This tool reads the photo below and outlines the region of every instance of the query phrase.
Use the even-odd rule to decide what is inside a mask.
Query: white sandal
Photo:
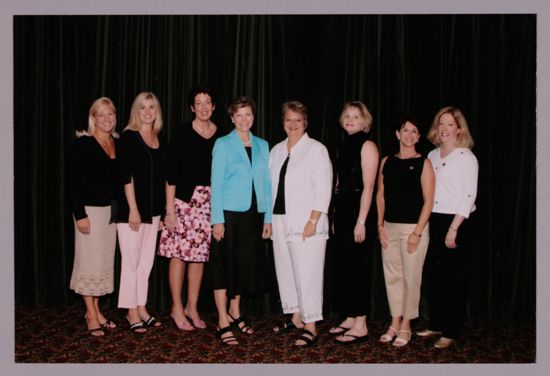
[[[411,338],[412,332],[411,334],[411,330],[403,329],[402,329],[397,332],[398,334],[397,338],[393,341],[392,345],[396,347],[402,347],[406,345],[407,345]],[[403,333],[408,333],[408,337],[407,339],[399,337],[399,333]]]
[[[383,343],[387,343],[392,342],[394,338],[398,335],[399,331],[394,328],[391,326],[389,326],[388,331],[391,331],[392,333],[391,335],[386,333],[382,335],[379,339],[379,341]]]

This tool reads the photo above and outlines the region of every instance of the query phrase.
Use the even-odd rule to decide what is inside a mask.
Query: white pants
[[[119,243],[121,254],[121,269],[119,293],[118,308],[135,308],[138,306],[145,306],[147,301],[148,287],[148,281],[150,273],[154,263],[155,252],[157,236],[159,230],[160,216],[156,216],[152,218],[152,224],[141,223],[138,231],[132,231],[127,223],[121,223],[117,224]]]
[[[387,296],[392,317],[398,317],[402,316],[405,319],[413,319],[418,317],[421,283],[423,266],[427,251],[429,240],[429,227],[427,224],[424,230],[419,244],[416,250],[412,253],[407,253],[407,241],[410,234],[414,231],[416,224],[405,224],[384,222],[384,227],[388,236],[388,249],[382,249],[382,257]]]
[[[301,236],[288,238],[286,234],[285,215],[273,215],[273,245],[275,266],[283,312],[286,314],[299,312],[303,323],[315,322],[322,319],[324,263],[326,246],[326,235],[320,235],[307,238],[303,240]]]

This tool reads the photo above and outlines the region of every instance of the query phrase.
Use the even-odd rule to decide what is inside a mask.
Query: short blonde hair
[[[152,99],[155,105],[156,109],[156,117],[153,126],[153,133],[158,134],[161,130],[163,125],[162,114],[160,103],[158,99],[153,92],[140,92],[136,97],[132,105],[131,109],[130,118],[128,124],[125,129],[131,129],[129,130],[139,131],[142,125],[139,114],[140,110],[140,106],[147,100]]]
[[[373,120],[372,116],[367,107],[363,102],[359,101],[347,101],[344,105],[339,118],[339,122],[342,127],[343,123],[343,115],[345,111],[349,108],[354,108],[358,109],[360,113],[363,120],[364,127],[363,130],[366,133],[370,132]]]
[[[456,147],[460,147],[472,149],[475,143],[469,131],[469,128],[465,117],[460,109],[452,106],[447,106],[439,110],[435,116],[432,124],[427,136],[428,140],[438,147],[441,145],[441,140],[439,134],[439,124],[441,116],[445,114],[450,114],[454,119],[460,131],[457,136]]]
[[[94,117],[98,110],[99,106],[107,106],[116,114],[116,108],[112,100],[107,97],[102,97],[95,100],[92,104],[89,110],[88,121],[88,127],[86,131],[81,130],[75,132],[77,138],[83,136],[92,136],[95,132],[95,124]],[[114,126],[111,134],[113,137],[118,138],[118,134]],[[115,126],[116,124],[116,115],[115,117]]]

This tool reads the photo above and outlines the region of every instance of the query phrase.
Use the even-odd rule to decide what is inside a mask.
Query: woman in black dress
[[[337,264],[335,265],[338,294],[340,299],[339,310],[344,319],[339,325],[331,328],[329,332],[337,335],[336,342],[346,344],[361,342],[367,338],[368,331],[366,319],[370,303],[370,277],[367,272],[370,268],[369,261],[376,238],[376,211],[373,204],[373,193],[379,160],[379,154],[376,145],[368,139],[368,133],[371,129],[372,117],[364,103],[357,101],[345,103],[340,119],[340,124],[345,132],[343,143],[339,146],[336,164],[337,174],[337,181],[335,199],[335,235]]]

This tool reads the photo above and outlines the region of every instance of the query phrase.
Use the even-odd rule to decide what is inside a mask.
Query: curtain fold
[[[161,136],[165,141],[192,115],[187,104],[189,88],[200,82],[213,86],[219,96],[213,120],[226,132],[232,128],[224,107],[236,96],[249,95],[257,102],[258,111],[253,132],[274,144],[284,138],[279,107],[287,99],[301,100],[310,108],[308,132],[334,152],[342,133],[337,121],[344,101],[354,99],[365,101],[374,116],[371,138],[378,144],[382,157],[395,151],[394,125],[404,113],[413,113],[428,127],[439,107],[451,104],[463,109],[476,142],[474,150],[480,164],[478,203],[479,219],[477,241],[471,265],[468,313],[471,320],[502,319],[514,324],[534,324],[536,305],[535,191],[536,15],[298,15],[80,16],[14,16],[14,27],[15,277],[15,295],[18,305],[63,305],[79,299],[68,289],[73,257],[73,224],[68,201],[66,164],[75,129],[87,128],[87,110],[94,99],[108,95],[117,106],[117,128],[120,132],[127,122],[132,101],[141,90],[155,91],[161,102],[165,124]],[[157,259],[151,277],[150,304],[158,310],[170,307],[166,260]],[[387,319],[388,312],[378,248],[372,267],[364,274],[373,281],[373,319]],[[275,284],[273,291],[246,304],[259,312],[277,309]],[[331,312],[332,297],[338,293],[331,286],[331,264],[327,263],[326,312]],[[200,304],[212,309],[210,292],[202,292]],[[420,147],[424,153],[432,147],[425,140]],[[333,243],[329,242],[329,252],[338,252]],[[116,292],[110,302],[116,305]]]

